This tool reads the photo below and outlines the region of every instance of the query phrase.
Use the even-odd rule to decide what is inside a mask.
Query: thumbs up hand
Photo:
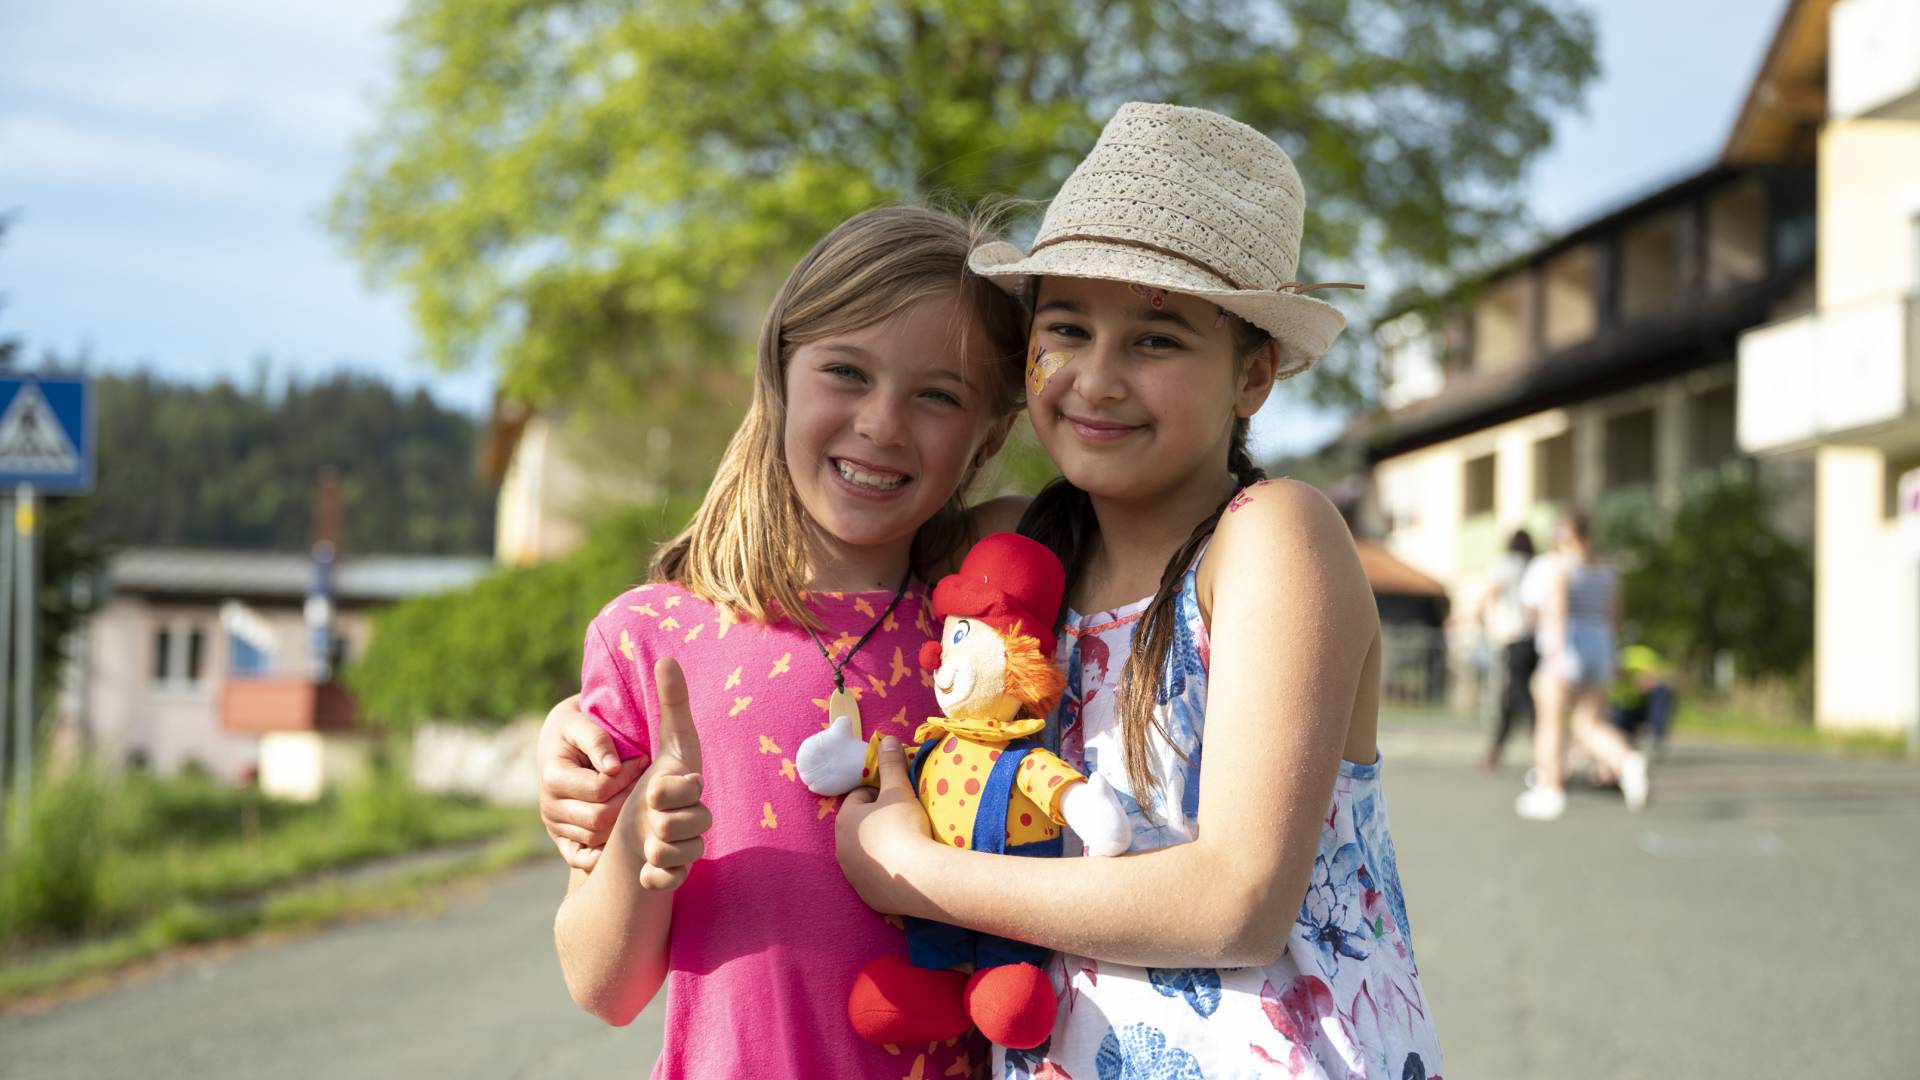
[[[659,709],[658,731],[653,762],[639,781],[645,798],[639,814],[626,817],[638,835],[628,837],[645,862],[639,874],[640,885],[648,889],[667,892],[678,888],[685,881],[690,865],[704,853],[704,834],[712,825],[711,813],[701,800],[703,791],[701,746],[689,709],[684,678],[675,660],[663,657],[655,664],[655,683]]]

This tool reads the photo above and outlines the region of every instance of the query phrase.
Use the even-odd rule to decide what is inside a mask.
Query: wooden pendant
[[[857,739],[866,740],[858,701],[851,692],[842,687],[834,690],[828,698],[827,713],[829,722],[840,716],[848,716],[851,720],[851,733]]]

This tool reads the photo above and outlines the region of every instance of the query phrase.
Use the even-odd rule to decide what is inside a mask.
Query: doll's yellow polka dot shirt
[[[919,779],[919,794],[937,839],[964,848],[974,847],[979,799],[993,767],[1007,746],[1007,740],[989,741],[943,732],[939,746],[928,754]],[[1035,747],[1026,754],[1014,776],[1014,789],[1009,793],[1005,843],[1008,848],[1058,837],[1064,818],[1060,810],[1060,797],[1073,784],[1086,778],[1053,753]],[[870,740],[861,780],[867,786],[878,785],[877,759],[879,736]],[[905,748],[911,763],[921,747]],[[930,722],[945,723],[939,717]]]

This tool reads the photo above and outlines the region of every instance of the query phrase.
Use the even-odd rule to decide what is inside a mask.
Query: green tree
[[[562,396],[599,398],[609,385],[668,390],[655,416],[696,426],[702,395],[684,389],[685,373],[723,356],[742,364],[758,301],[806,246],[848,214],[883,202],[936,199],[967,207],[993,196],[1047,197],[1122,101],[1144,98],[1217,108],[1275,135],[1294,155],[1311,194],[1307,277],[1386,259],[1406,274],[1456,265],[1521,215],[1512,189],[1550,137],[1550,115],[1575,103],[1595,70],[1592,20],[1569,0],[1184,0],[1174,3],[1139,0],[726,0],[697,4],[603,0],[416,0],[398,26],[399,73],[379,128],[363,140],[330,217],[374,278],[405,290],[431,359],[448,367],[495,355],[507,392],[540,404]]]
[[[88,498],[91,535],[102,544],[175,544],[304,550],[311,541],[315,482],[324,469],[334,469],[342,479],[346,551],[394,553],[484,552],[491,547],[493,497],[476,470],[479,427],[473,419],[435,403],[423,390],[405,395],[374,379],[344,373],[270,392],[265,381],[245,391],[224,380],[202,387],[139,374],[95,376],[100,462],[95,493]]]
[[[1641,640],[1699,674],[1722,652],[1731,654],[1742,677],[1773,676],[1794,677],[1802,673],[1812,652],[1814,576],[1810,552],[1775,527],[1770,491],[1749,464],[1733,464],[1689,479],[1671,517],[1631,510],[1606,517],[1598,524],[1603,549],[1618,556],[1623,570],[1623,620],[1637,626]]]

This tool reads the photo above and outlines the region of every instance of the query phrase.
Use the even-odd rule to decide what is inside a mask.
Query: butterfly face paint
[[[1166,295],[1166,290],[1158,288],[1129,283],[1129,289],[1138,295],[1148,300],[1151,306],[1156,309],[1164,307]]]
[[[1026,370],[1026,388],[1030,397],[1037,397],[1043,393],[1052,376],[1073,359],[1075,354],[1066,350],[1043,350],[1036,333],[1031,339]]]

